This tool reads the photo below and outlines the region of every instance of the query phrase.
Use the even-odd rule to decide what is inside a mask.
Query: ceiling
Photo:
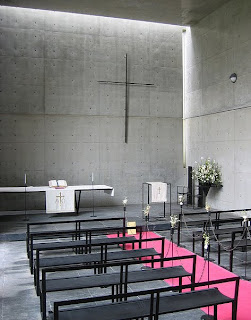
[[[0,0],[0,5],[9,6],[29,8],[68,12],[81,13],[101,16],[121,18],[136,20],[147,21],[180,25],[193,25],[218,8],[231,0]]]

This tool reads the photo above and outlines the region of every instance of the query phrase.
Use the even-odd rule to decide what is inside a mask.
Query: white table
[[[109,194],[114,197],[114,188],[109,186],[103,185],[78,185],[76,186],[68,186],[61,190],[73,190],[75,194],[75,202],[77,214],[78,214],[79,210],[81,194],[82,191],[104,191],[104,192]],[[22,186],[24,187],[0,187],[0,193],[25,193],[40,192],[44,192],[52,190],[53,189],[48,186],[26,186],[28,187]],[[78,196],[77,194],[78,191]]]

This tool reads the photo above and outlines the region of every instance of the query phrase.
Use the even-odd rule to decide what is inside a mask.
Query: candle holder
[[[27,201],[26,197],[27,189],[26,191],[27,187],[27,176],[25,172],[24,177],[24,203],[25,215],[23,221],[29,221],[29,218],[27,216]]]
[[[243,234],[245,238],[245,258],[244,265],[245,267],[244,272],[244,276],[241,277],[242,279],[250,281],[250,278],[247,277],[247,266],[248,262],[247,251],[247,240],[248,236],[250,237],[249,223],[249,219],[245,210],[243,213],[243,223],[242,221],[243,229]]]
[[[94,198],[94,175],[93,171],[91,176],[92,186],[92,213],[91,217],[97,217],[94,212],[95,203]]]
[[[126,206],[128,202],[128,200],[126,196],[122,202],[123,204],[124,219],[125,221],[126,217]]]
[[[207,253],[206,258],[208,269],[207,267],[208,275],[208,283],[210,279],[210,261],[214,261],[212,260],[210,260],[210,231],[211,209],[210,205],[206,202],[205,209],[207,211],[208,215],[208,220],[206,224],[206,229],[203,234],[204,244],[204,249],[205,249]],[[213,320],[214,318],[214,316],[210,315],[209,312],[209,305],[208,307],[208,314],[201,316],[201,320]],[[209,284],[208,287],[209,289]]]

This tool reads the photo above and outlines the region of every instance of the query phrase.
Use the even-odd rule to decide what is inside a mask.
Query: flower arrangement
[[[181,220],[179,220],[177,215],[172,215],[171,214],[170,219],[171,228],[175,228],[176,224]]]
[[[210,160],[212,159],[208,158],[204,161],[203,157],[202,159],[201,157],[201,163],[199,164],[195,161],[196,165],[192,172],[193,179],[197,179],[199,183],[203,184],[214,185],[218,185],[218,186],[222,184],[222,177],[220,168],[218,164],[215,160]]]
[[[126,207],[126,206],[128,202],[128,201],[127,197],[125,197],[122,202],[124,207]]]
[[[146,207],[143,211],[145,218],[146,221],[149,221],[149,217],[150,209],[151,208],[149,204],[148,203]]]

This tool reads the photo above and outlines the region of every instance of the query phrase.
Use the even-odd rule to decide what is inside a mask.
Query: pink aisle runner
[[[243,280],[241,280],[239,290],[238,303],[237,320],[251,320],[251,282]],[[209,279],[213,280],[236,276],[234,274],[219,266],[209,261]],[[202,282],[208,280],[208,267],[207,263],[203,257],[197,256],[196,269],[196,282]],[[173,251],[173,256],[183,256],[193,254],[189,250],[179,247],[175,244],[172,245],[169,240],[165,240],[165,257],[171,257]],[[231,304],[227,304],[218,306],[218,320],[231,320],[231,316],[232,312],[231,308]],[[165,266],[169,266],[178,265],[182,264],[184,268],[188,271],[192,271],[192,267],[191,258],[186,262],[180,260],[173,262],[169,262],[165,263]],[[217,286],[221,291],[223,293],[229,296],[233,294],[233,282],[228,284],[226,283],[218,285]],[[159,241],[152,241],[147,244],[148,247],[154,247],[158,253],[161,251],[161,245]],[[152,232],[147,232],[143,234],[143,238],[147,237],[150,238],[155,238],[159,236]],[[178,285],[178,279],[172,279],[170,280],[166,280],[167,283],[171,285]],[[183,279],[183,284],[190,283],[188,278]],[[208,308],[203,308],[203,312],[208,312]],[[213,314],[213,308],[210,308],[210,314]],[[146,247],[146,243],[143,242],[142,248]]]

